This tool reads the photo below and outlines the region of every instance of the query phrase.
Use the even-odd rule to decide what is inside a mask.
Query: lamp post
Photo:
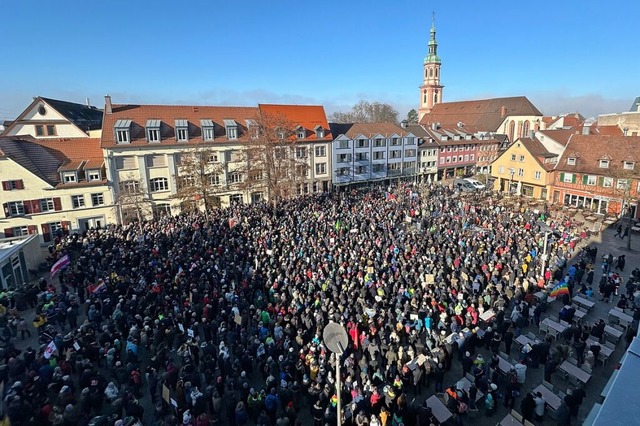
[[[542,263],[541,274],[546,286],[545,272],[546,264],[548,256],[547,252],[548,242],[548,237],[552,230],[545,222],[537,221],[541,231],[544,232],[544,242],[543,253],[541,257]]]
[[[341,399],[341,388],[340,365],[340,358],[348,344],[348,336],[344,326],[334,322],[329,322],[325,327],[323,331],[323,340],[328,349],[335,353],[336,383],[336,390],[337,402],[336,406],[337,410],[337,426],[342,426]]]
[[[514,168],[510,168],[510,177],[509,190],[509,194],[512,195],[513,193],[512,186],[513,188],[513,179],[515,174],[515,170]]]

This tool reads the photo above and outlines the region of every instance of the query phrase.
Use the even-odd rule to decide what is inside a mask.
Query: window
[[[524,155],[520,155],[519,158],[519,162],[524,162],[525,158],[525,157]]]
[[[11,202],[7,203],[8,216],[13,216],[24,215],[25,213],[24,205],[22,201],[18,201],[16,202]]]
[[[625,161],[623,167],[626,170],[633,170],[634,168],[635,162]]]
[[[474,154],[470,154],[470,161],[474,161],[475,156]]]
[[[369,147],[369,143],[368,139],[360,139],[358,140],[357,141],[357,148],[365,148]]]
[[[350,168],[348,167],[341,167],[343,168],[338,168],[336,172],[338,176],[348,176],[350,173]]]
[[[444,164],[445,163],[445,159],[444,157],[440,157],[440,164]]]
[[[115,161],[116,165],[116,169],[119,170],[133,169],[137,168],[137,164],[136,157],[132,156],[123,156],[121,157],[116,157]]]
[[[511,161],[515,161],[516,159],[516,154],[511,154]]]
[[[243,203],[243,195],[241,194],[234,194],[229,196],[229,201],[231,204],[242,203]]]
[[[368,161],[368,153],[364,152],[366,153],[356,153],[355,158],[356,161]]]
[[[326,163],[317,163],[315,164],[316,174],[325,174],[326,172]]]
[[[340,163],[351,162],[351,155],[349,154],[338,154],[337,158],[337,162]]]
[[[571,173],[564,173],[563,177],[562,182],[567,183],[572,183],[573,181],[573,174]]]
[[[576,163],[576,158],[572,157],[568,158],[567,159],[567,165],[575,165]]]
[[[409,137],[406,140],[406,145],[415,145],[415,138]]]
[[[71,195],[72,208],[75,209],[83,207],[85,207],[85,202],[84,195],[73,195],[72,197]]]
[[[374,147],[386,147],[386,140],[384,139],[375,139],[374,143]]]
[[[93,193],[95,194],[91,194],[92,206],[99,206],[104,205],[104,197],[102,193]]]
[[[242,181],[242,174],[237,172],[232,172],[234,173],[230,173],[228,176],[229,183],[234,184],[241,183]]]
[[[464,157],[464,161],[467,162],[469,161],[469,154],[465,154]]]
[[[326,148],[323,144],[322,146],[316,146],[315,149],[315,156],[318,157],[325,157],[326,155]]]
[[[62,176],[63,180],[63,183],[69,183],[76,182],[77,180],[76,172],[63,172]]]
[[[40,199],[40,211],[43,212],[54,211],[55,209],[54,202],[52,198],[49,198],[45,199]]]
[[[404,170],[407,171],[414,171],[414,170],[416,166],[416,162],[414,161],[407,161],[409,162],[404,162],[403,167]]]
[[[601,160],[603,159],[599,160],[599,167],[602,168],[608,168],[609,166],[609,160]]]
[[[14,237],[23,236],[29,235],[29,226],[21,226],[12,228],[13,230],[13,235]],[[35,234],[35,229],[34,232]]]
[[[401,158],[401,150],[391,150],[390,153],[390,158],[394,159],[399,158]]]
[[[209,119],[202,119],[200,121],[202,132],[203,140],[208,141],[214,140],[214,129],[215,129],[213,121]]]
[[[384,164],[373,164],[372,167],[372,171],[373,173],[377,173],[384,172]]]
[[[541,172],[539,171],[535,171],[534,174],[534,179],[536,180],[540,180],[541,178]]]
[[[248,179],[255,182],[263,180],[263,177],[264,175],[262,170],[252,170],[248,172]]]
[[[139,181],[133,180],[128,180],[124,181],[120,181],[119,188],[121,192],[129,193],[130,194],[136,194],[140,191],[140,186]]]
[[[524,175],[524,170],[523,168],[519,168],[518,171],[518,175],[519,177],[523,177]]]
[[[405,151],[405,157],[415,157],[416,155],[416,150],[414,149],[408,149],[406,150]]]
[[[87,180],[90,181],[97,181],[101,180],[101,174],[100,170],[89,170],[87,174]]]
[[[367,166],[357,166],[356,169],[356,174],[366,174],[367,172]]]
[[[148,167],[150,168],[155,167],[162,167],[166,166],[166,160],[165,155],[161,154],[159,155],[152,155],[146,156],[147,166]]]
[[[218,154],[217,152],[215,153],[209,154],[207,158],[207,163],[211,164],[219,162],[218,161]]]
[[[385,157],[385,152],[383,151],[374,151],[373,154],[373,159],[376,160],[383,160]]]
[[[299,129],[296,131],[297,137],[298,139],[302,139],[306,138],[306,130],[304,129]]]
[[[611,177],[604,177],[603,180],[603,187],[610,188],[613,186],[613,178]]]
[[[35,125],[35,130],[36,136],[44,136],[44,126],[42,125]]]
[[[325,137],[325,129],[320,126],[316,126],[314,129],[316,134],[316,138],[320,139]]]
[[[130,143],[130,131],[132,120],[123,120],[121,119],[116,122],[114,126],[114,130],[116,137],[116,143],[121,144]]]
[[[588,175],[586,178],[586,185],[593,186],[595,186],[596,185],[597,177],[593,175]]]
[[[348,149],[349,147],[349,141],[344,140],[340,140],[339,143],[338,149]]]
[[[165,191],[169,190],[168,181],[168,179],[163,177],[159,177],[161,178],[154,178],[150,180],[150,191],[152,192],[156,192]]]
[[[622,190],[626,190],[629,186],[630,188],[628,179],[618,179],[617,182],[617,189]]]
[[[229,140],[236,140],[238,137],[238,133],[236,121],[228,119],[224,119],[223,121],[225,126],[226,135]]]
[[[399,163],[390,163],[388,166],[388,170],[392,172],[395,171],[399,171],[401,167],[401,164]]]
[[[219,186],[221,183],[221,179],[219,174],[213,174],[209,175],[209,184],[213,186]]]
[[[56,129],[55,125],[48,125],[46,126],[47,132],[47,136],[55,136],[56,134]]]
[[[447,156],[446,159],[446,163],[450,163],[452,160],[450,156]]]
[[[295,166],[295,168],[297,176],[303,177],[307,177],[308,175],[308,166],[305,164],[299,164]]]
[[[175,120],[175,132],[176,140],[180,142],[185,142],[189,140],[188,123],[188,121],[184,119],[179,119]]]
[[[400,141],[399,138],[392,138],[391,140],[391,144],[392,146],[396,146],[400,145]]]
[[[298,159],[303,159],[307,158],[307,148],[303,147],[297,147],[295,150],[297,160]]]
[[[462,155],[458,157],[458,162],[463,162],[463,156]]]
[[[19,179],[21,180],[15,180],[3,181],[2,184],[3,190],[7,191],[24,189],[24,184],[23,180]]]

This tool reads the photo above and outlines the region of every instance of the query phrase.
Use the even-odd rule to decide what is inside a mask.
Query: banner
[[[58,272],[59,272],[70,265],[70,260],[68,255],[66,255],[61,258],[52,266],[50,271],[52,279]]]
[[[44,355],[45,359],[50,359],[53,354],[57,349],[53,340],[47,345],[47,346],[44,351]]]

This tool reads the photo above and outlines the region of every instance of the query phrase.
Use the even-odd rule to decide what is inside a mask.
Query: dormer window
[[[609,168],[609,160],[604,159],[600,159],[602,160],[599,160],[599,167],[602,168]]]
[[[88,171],[87,172],[87,181],[100,181],[101,179],[101,171],[99,170],[90,170]]]
[[[67,172],[63,172],[61,178],[62,176],[62,182],[65,183],[72,183],[77,182],[77,172],[75,171],[71,171]]]
[[[210,141],[214,140],[214,132],[215,126],[212,120],[208,119],[202,119],[200,121],[202,132],[202,136],[204,141]]]
[[[574,157],[571,157],[567,158],[567,165],[571,165],[572,166],[576,165],[576,158]]]
[[[130,137],[130,132],[132,120],[118,120],[114,126],[114,131],[116,138],[116,143],[121,144],[129,144],[131,140]]]
[[[635,164],[634,162],[630,161],[624,161],[623,168],[626,170],[634,170]]]
[[[238,131],[237,124],[234,120],[228,119],[223,119],[225,127],[226,135],[229,140],[234,140],[238,139]]]
[[[323,127],[318,125],[314,129],[316,136],[316,138],[320,139],[325,137],[325,131]]]
[[[175,133],[176,141],[181,142],[188,142],[189,138],[188,125],[188,121],[185,119],[176,119],[175,122]]]
[[[305,139],[306,137],[306,130],[300,126],[299,125],[296,129],[296,135],[298,139]]]
[[[161,125],[161,121],[157,119],[148,119],[146,125],[146,129],[147,141],[150,143],[160,142],[161,138],[160,131]]]
[[[258,139],[259,135],[259,127],[255,120],[251,119],[246,119],[248,120],[245,120],[249,134],[251,139],[254,140]]]

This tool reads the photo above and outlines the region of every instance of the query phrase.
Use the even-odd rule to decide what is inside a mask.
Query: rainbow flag
[[[565,294],[569,294],[568,284],[567,283],[563,281],[558,284],[554,287],[552,289],[550,293],[550,297],[556,298]]]

